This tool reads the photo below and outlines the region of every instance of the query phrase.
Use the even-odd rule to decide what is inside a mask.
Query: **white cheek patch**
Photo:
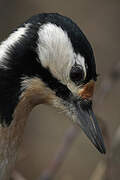
[[[24,36],[29,27],[29,24],[26,24],[25,27],[21,27],[17,29],[19,30],[17,30],[11,34],[10,35],[6,40],[1,43],[0,48],[0,67],[5,68],[3,69],[8,69],[9,67],[7,65],[7,59],[9,59],[9,57],[10,47],[14,46],[16,42],[20,42],[18,41],[22,38],[23,34]]]
[[[52,74],[59,80],[69,88],[73,93],[77,93],[79,87],[75,85],[75,83],[71,81],[70,76],[70,71],[72,67],[75,63],[81,65],[83,69],[84,73],[84,79],[86,76],[85,59],[79,54],[75,54],[72,44],[67,34],[67,32],[63,31],[61,28],[54,24],[49,23],[40,27],[40,29],[38,32],[39,40],[38,38],[37,49],[37,53],[39,57],[39,59],[41,63],[45,68],[49,68]]]
[[[44,67],[48,67],[54,76],[58,79],[64,83],[66,83],[69,77],[69,73],[71,68],[75,62],[73,48],[71,43],[66,32],[65,32],[59,27],[53,24],[49,23],[47,24],[42,26],[38,33],[39,37],[38,44],[37,52],[39,56],[41,63]]]
[[[74,51],[70,40],[66,32],[61,29],[61,28],[54,24],[49,23],[44,25],[43,25],[38,32],[39,37],[37,51],[38,55],[42,65],[46,68],[49,68],[53,75],[64,84],[68,84],[69,81],[70,83],[70,76],[69,78],[71,68],[75,63],[80,64],[83,68],[84,74],[86,77],[85,61],[83,57],[79,54],[76,55]]]

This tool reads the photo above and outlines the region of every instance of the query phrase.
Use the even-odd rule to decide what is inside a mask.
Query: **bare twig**
[[[120,176],[120,169],[119,171],[120,165],[120,155],[119,157],[120,151],[120,126],[117,130],[114,137],[110,137],[110,132],[108,132],[108,129],[104,129],[102,126],[103,134],[107,147],[107,152],[106,161],[102,161],[100,162],[95,170],[92,175],[90,179],[91,180],[117,180]],[[103,102],[103,101],[105,98],[109,93],[118,81],[119,79],[120,81],[120,62],[118,62],[114,68],[111,68],[111,70],[108,76],[103,81],[99,90],[99,95],[100,99],[97,102],[98,108]],[[107,127],[107,126],[108,125],[104,126]]]
[[[27,180],[16,170],[14,170],[13,174],[12,172],[11,180]]]
[[[112,141],[111,146],[111,148],[108,154],[108,159],[107,157],[106,161],[102,161],[100,162],[95,170],[92,175],[90,179],[91,180],[118,180],[120,176],[120,126],[119,126],[115,134],[111,140]]]
[[[61,165],[65,159],[65,158],[69,151],[75,139],[78,134],[79,131],[78,128],[79,127],[73,126],[71,128],[67,130],[66,134],[65,134],[63,142],[58,149],[58,152],[57,152],[55,157],[52,162],[51,162],[49,167],[44,171],[40,178],[40,180],[51,180],[53,177],[54,179],[54,177],[61,166]]]
[[[105,162],[104,161],[100,161],[100,164],[99,162],[91,177],[90,180],[103,180],[104,175],[106,168]]]
[[[116,64],[116,66],[113,65],[110,71],[107,76],[103,79],[99,88],[96,96],[95,97],[96,106],[100,107],[100,104],[101,106],[103,102],[106,97],[107,95],[108,97],[109,92],[113,89],[115,85],[120,79],[120,63],[119,60]]]
[[[104,180],[113,180],[117,179],[115,180],[119,179],[120,175],[120,126],[119,126],[116,131],[114,136],[113,137],[112,142],[111,153],[109,159],[109,161],[107,161],[106,166],[105,176]]]
[[[97,119],[99,122],[100,128],[101,126],[102,133],[104,137],[105,145],[106,145],[107,153],[106,157],[104,161],[103,160],[99,162],[92,175],[90,179],[91,180],[104,180],[105,174],[107,167],[106,165],[109,161],[109,166],[111,162],[110,158],[111,156],[111,148],[112,144],[111,143],[111,139],[110,132],[109,132],[106,124],[105,121],[104,122],[101,118],[97,118]]]

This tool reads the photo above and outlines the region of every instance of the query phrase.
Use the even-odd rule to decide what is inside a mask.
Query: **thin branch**
[[[103,162],[103,160],[99,162],[97,166],[92,174],[91,178],[89,179],[92,180],[104,180],[105,176],[105,171],[106,173],[107,165],[106,165],[109,161],[109,165],[111,162],[110,158],[111,156],[111,152],[112,142],[109,130],[108,131],[107,125],[101,118],[97,118],[97,119],[99,122],[99,124],[101,128],[104,139],[105,145],[106,145],[107,153],[105,158]]]
[[[22,173],[20,173],[16,170],[14,170],[13,174],[12,172],[11,180],[27,180],[20,174]]]
[[[68,129],[63,139],[64,139],[62,143],[58,149],[58,153],[57,151],[55,158],[52,161],[49,166],[43,173],[39,179],[42,180],[49,180],[53,179],[63,163],[64,159],[65,161],[66,156],[70,150],[70,149],[72,145],[72,144],[76,138],[78,134],[79,130],[78,127],[74,126],[73,126],[69,129]]]
[[[118,128],[116,133],[115,134],[113,138],[111,137],[110,136],[110,132],[108,132],[108,129],[104,129],[103,127],[100,129],[104,130],[103,134],[107,147],[107,152],[106,161],[102,161],[100,162],[95,170],[92,175],[90,180],[114,180],[119,178],[120,176],[120,170],[119,172],[120,164],[120,155],[119,157],[120,151],[120,127]],[[98,107],[100,107],[101,106],[104,100],[115,85],[120,79],[120,62],[118,62],[116,66],[113,68],[111,70],[109,74],[103,81],[100,88],[98,97],[100,97],[98,102],[97,100],[97,103]],[[107,125],[106,126],[107,128]]]
[[[90,180],[103,180],[105,171],[106,170],[106,166],[104,161],[100,161],[100,164],[99,162],[91,177]]]
[[[112,67],[110,71],[106,77],[105,76],[103,80],[102,78],[102,81],[96,94],[95,99],[95,103],[96,101],[95,106],[97,106],[99,108],[102,104],[107,96],[108,96],[110,92],[114,87],[116,83],[120,80],[120,64],[119,60],[116,64],[116,66],[112,65]]]

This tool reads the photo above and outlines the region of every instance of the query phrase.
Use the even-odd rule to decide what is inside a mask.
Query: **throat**
[[[45,86],[39,78],[34,78],[32,79],[27,80],[23,83],[25,84],[29,87],[21,94],[21,99],[20,97],[19,102],[15,108],[14,112],[12,115],[13,118],[9,126],[6,127],[0,126],[0,179],[2,179],[6,180],[10,175],[15,165],[18,150],[22,140],[23,131],[27,121],[29,113],[30,113],[34,106],[38,105],[39,104],[43,104],[47,103],[48,104],[53,100],[55,99],[55,95],[49,90],[48,92],[48,88],[45,88]]]
[[[13,128],[13,124],[12,126],[4,128],[2,127],[0,127],[0,179],[2,180],[2,179],[6,180],[10,178],[10,174],[11,174],[13,169],[14,169],[15,164],[17,155],[17,152],[18,142],[20,142],[20,137],[17,136],[13,138],[14,131]]]
[[[0,126],[0,180],[4,179],[5,180],[11,179],[10,178],[10,176],[15,166],[16,161],[17,157],[18,150],[22,141],[24,130],[28,117],[29,114],[33,107],[31,105],[29,100],[23,96],[17,105],[11,117],[13,118],[9,120],[12,122],[8,125],[10,126]],[[5,122],[9,121],[5,119],[4,122]]]
[[[27,116],[23,116],[25,117],[20,119],[16,117],[14,117],[14,118],[9,126],[10,127],[0,127],[0,179],[8,180],[9,179],[12,172],[15,166],[15,164],[17,157],[17,153],[22,140],[22,137],[25,125],[27,120]],[[22,111],[21,113],[23,113]]]

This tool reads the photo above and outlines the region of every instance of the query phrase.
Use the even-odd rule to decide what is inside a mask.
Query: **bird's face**
[[[60,27],[56,25],[51,23],[47,23],[41,27],[38,33],[39,37],[37,51],[41,65],[50,72],[51,76],[55,79],[53,87],[49,85],[50,81],[46,86],[51,89],[55,96],[55,98],[51,98],[51,104],[56,107],[61,109],[67,113],[72,120],[79,125],[91,141],[101,153],[105,153],[105,149],[104,144],[101,133],[94,114],[92,108],[92,98],[94,91],[95,84],[96,78],[96,71],[93,53],[89,43],[85,38],[84,35],[78,32],[71,32],[71,34],[64,30]],[[76,39],[73,39],[69,36],[72,36],[72,33],[76,33]],[[51,78],[50,80],[52,85]],[[52,92],[51,95],[52,97]]]

